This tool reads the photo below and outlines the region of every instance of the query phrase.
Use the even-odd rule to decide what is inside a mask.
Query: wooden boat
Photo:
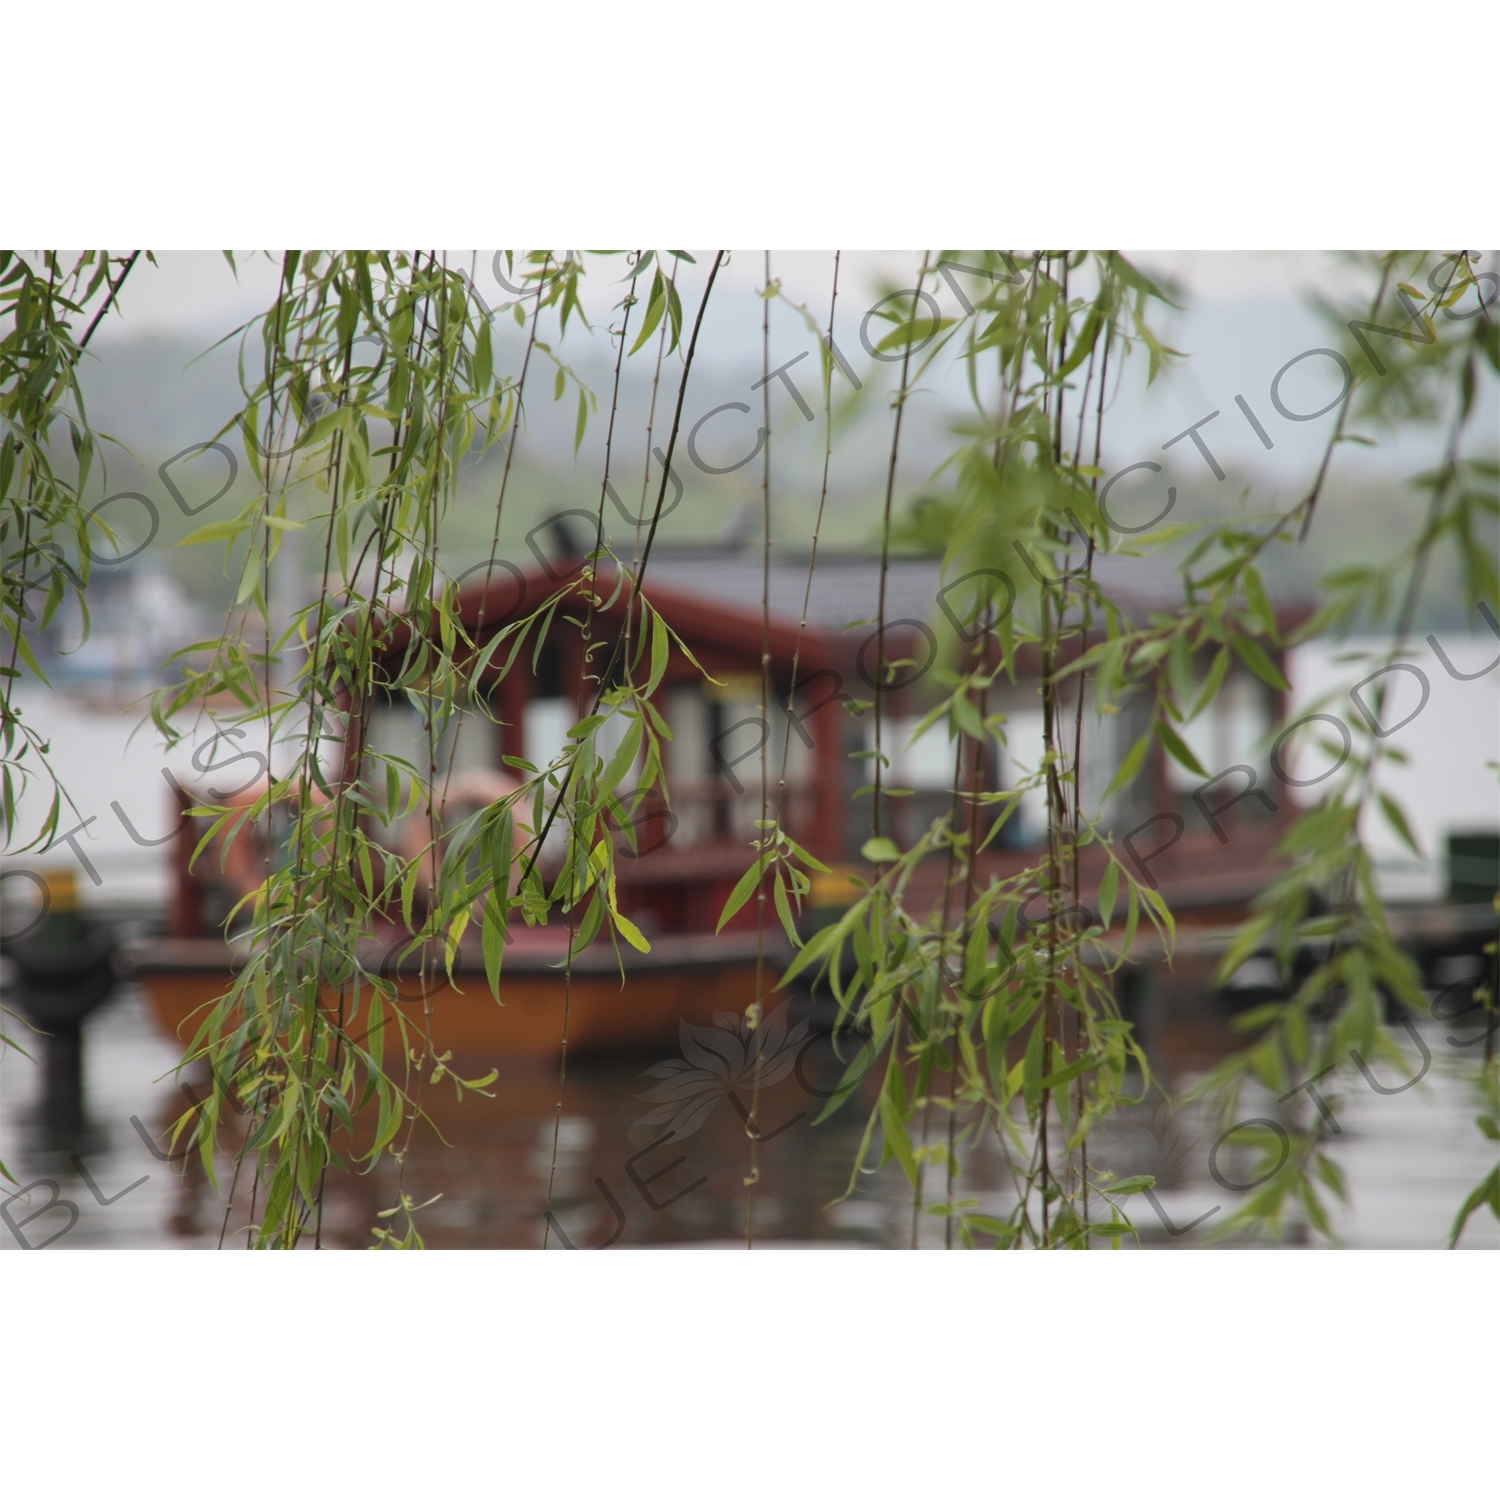
[[[498,1004],[488,987],[480,954],[466,944],[461,947],[452,983],[440,972],[426,984],[436,1048],[466,1059],[554,1057],[560,1049],[566,1000],[570,1055],[674,1048],[680,1019],[707,1025],[716,1010],[744,1011],[756,993],[756,942],[753,934],[666,935],[653,940],[650,954],[597,946],[574,958],[571,985],[564,979],[565,932],[540,929],[517,934],[505,953]],[[161,1031],[186,1045],[214,1000],[227,991],[235,969],[246,960],[245,947],[210,938],[169,938],[137,942],[124,956]],[[420,1024],[424,1005],[422,977],[383,960],[377,945],[370,961],[395,980],[403,1004]],[[765,984],[773,986],[788,958],[784,940],[769,942]]]
[[[762,743],[784,760],[777,791],[788,833],[833,871],[814,881],[810,927],[857,899],[850,875],[872,875],[860,852],[870,826],[854,798],[865,787],[868,728],[860,695],[873,690],[869,618],[886,595],[888,659],[926,662],[885,693],[885,709],[908,731],[929,708],[932,690],[919,680],[940,657],[933,631],[921,622],[948,593],[935,560],[823,556],[809,603],[801,560],[777,562],[770,633],[763,632],[761,568],[739,555],[665,550],[653,559],[649,600],[694,654],[670,649],[658,691],[670,738],[671,807],[654,791],[635,821],[633,839],[616,844],[619,909],[649,935],[648,955],[597,944],[574,961],[571,987],[563,981],[566,933],[560,926],[515,930],[507,947],[498,1005],[489,992],[478,948],[461,950],[453,984],[444,979],[432,996],[434,1039],[457,1056],[555,1056],[569,1007],[569,1052],[653,1049],[676,1042],[679,1019],[708,1023],[716,1010],[744,1010],[756,993],[756,902],[747,902],[715,936],[724,903],[752,859],[762,791],[750,768]],[[1154,749],[1138,786],[1122,798],[1116,821],[1145,840],[1139,862],[1180,915],[1193,908],[1199,921],[1233,920],[1274,871],[1271,851],[1295,809],[1237,797],[1211,832]],[[193,1016],[225,990],[239,957],[215,932],[229,912],[259,881],[266,853],[248,828],[221,862],[210,851],[190,866],[191,840],[175,841],[176,890],[166,938],[136,945],[131,964],[165,1033],[187,1039]],[[478,805],[494,800],[517,757],[546,765],[584,697],[585,641],[565,611],[544,643],[502,678],[493,659],[476,684],[493,712],[473,719],[449,788],[455,800],[468,782]],[[584,555],[576,546],[567,557],[524,571],[509,564],[464,589],[459,603],[465,626],[480,641],[578,575]],[[953,754],[943,742],[941,789],[893,763],[887,830],[903,846],[952,805],[948,779]],[[412,706],[399,696],[367,703],[348,734],[378,751],[419,760]],[[1283,715],[1281,697],[1237,669],[1223,702],[1249,719],[1219,726],[1228,740],[1254,738]],[[1038,853],[1013,826],[979,859],[979,880],[1008,877],[1035,864]],[[1040,658],[1028,647],[1018,654],[1020,681],[996,684],[991,710],[1034,716]],[[907,898],[918,906],[944,901],[944,863],[935,859],[915,876]],[[622,631],[634,592],[607,587],[612,602],[593,617],[601,640]],[[790,956],[775,920],[765,985],[773,986]],[[1096,845],[1081,860],[1084,891],[1095,889],[1104,864]],[[1003,786],[998,755],[979,765],[990,792]],[[422,1008],[420,982],[399,977],[404,1003]],[[403,626],[388,647],[394,662],[411,644]],[[768,665],[773,692],[762,717],[762,665]],[[178,788],[184,814],[193,796]]]

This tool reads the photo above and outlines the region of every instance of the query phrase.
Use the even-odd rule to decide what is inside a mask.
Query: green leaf
[[[1150,743],[1150,736],[1149,732],[1139,738],[1128,753],[1104,795],[1106,800],[1116,792],[1131,783],[1140,772]]]
[[[1214,658],[1202,689],[1195,702],[1190,717],[1195,717],[1215,699],[1225,680],[1230,660],[1229,650],[1225,647],[1220,647]]]
[[[642,739],[642,721],[638,716],[632,716],[626,732],[604,772],[600,788],[606,792],[612,792],[636,760]]]
[[[879,1102],[879,1112],[887,1150],[898,1160],[912,1186],[916,1187],[918,1172],[909,1136],[896,1104],[889,1096],[883,1093]]]
[[[622,914],[612,908],[611,915],[617,929],[630,945],[638,951],[644,953],[650,953],[650,944],[636,926]]]
[[[1003,991],[999,991],[986,1002],[982,1015],[981,1025],[990,1075],[997,1092],[1003,1090],[1006,1071],[1006,1050],[1010,1032],[1010,997]]]
[[[675,286],[675,281],[669,279],[666,287],[668,298],[668,308],[672,333],[668,352],[675,351],[680,341],[682,321],[682,308],[680,298]]]
[[[786,845],[795,856],[810,868],[828,874],[834,873],[829,866],[825,864],[803,848],[783,832],[782,837]]]
[[[1176,702],[1180,705],[1186,705],[1193,694],[1194,678],[1192,656],[1189,649],[1186,631],[1179,631],[1173,638],[1168,660],[1168,676]]]
[[[248,529],[250,523],[243,517],[212,522],[194,530],[176,544],[179,548],[230,539],[238,536]]]
[[[509,899],[509,885],[512,862],[512,811],[506,806],[500,816],[492,847],[491,863],[496,897],[500,901],[502,912],[507,908]]]
[[[1045,1033],[1044,1017],[1039,1015],[1034,1021],[1023,1061],[1022,1076],[1028,1113],[1034,1116],[1040,1105],[1046,1040]]]
[[[750,867],[738,882],[728,898],[715,931],[721,933],[725,925],[745,903],[756,888],[767,866],[773,857],[769,852],[760,856]]]
[[[1086,1055],[1081,1057],[1041,1079],[1040,1088],[1044,1090],[1055,1090],[1061,1088],[1078,1077],[1098,1067],[1101,1060],[1097,1055]]]
[[[632,356],[641,349],[659,324],[666,308],[665,289],[666,284],[658,267],[655,273],[644,322],[635,342],[629,351]]]
[[[668,664],[670,639],[666,625],[660,614],[652,611],[651,653],[651,671],[644,695],[647,699],[653,696],[663,677]]]
[[[487,982],[493,995],[499,999],[499,986],[505,943],[505,923],[497,903],[492,896],[486,903],[482,928],[482,943]]]
[[[570,950],[571,956],[576,956],[587,948],[595,939],[601,928],[606,903],[601,893],[596,890],[592,896],[582,922],[579,927]]]
[[[1112,858],[1108,863],[1100,882],[1097,899],[1101,925],[1107,930],[1110,925],[1117,892],[1119,873],[1119,867]]]
[[[1176,732],[1163,720],[1158,720],[1155,727],[1157,738],[1170,755],[1189,771],[1197,775],[1206,777],[1210,774],[1203,768],[1192,751]]]
[[[575,457],[580,449],[587,428],[588,409],[585,391],[580,387],[579,394],[574,447]]]
[[[1381,809],[1387,822],[1409,849],[1420,858],[1424,857],[1412,831],[1402,808],[1388,793],[1379,792],[1378,799]]]
[[[795,949],[802,946],[802,940],[797,928],[795,920],[786,891],[781,869],[777,868],[774,878],[774,900],[777,911],[789,940]]]
[[[984,728],[975,705],[965,692],[953,697],[951,708],[954,721],[961,732],[978,741],[983,741],[985,737]]]
[[[872,837],[863,844],[861,850],[862,857],[873,863],[889,863],[899,860],[900,853],[893,841],[885,837]]]
[[[1242,585],[1247,602],[1267,635],[1275,642],[1277,629],[1275,611],[1258,570],[1252,566],[1247,567],[1242,577]]]
[[[1496,1167],[1470,1194],[1456,1216],[1450,1236],[1448,1249],[1455,1248],[1472,1214],[1481,1206],[1487,1204],[1496,1218],[1500,1220],[1500,1167]]]
[[[1155,1187],[1156,1179],[1149,1175],[1135,1175],[1102,1186],[1101,1191],[1110,1194],[1127,1194],[1138,1193]]]
[[[1267,684],[1284,692],[1290,692],[1290,685],[1270,657],[1258,642],[1246,636],[1235,634],[1231,638],[1234,649],[1251,672]]]

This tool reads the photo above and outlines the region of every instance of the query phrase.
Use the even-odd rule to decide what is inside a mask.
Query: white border
[[[1491,1257],[1412,1252],[1330,1254],[1282,1252],[892,1255],[791,1252],[760,1255],[624,1252],[598,1257],[472,1251],[430,1256],[198,1256],[144,1252],[9,1259],[3,1401],[7,1480],[30,1480],[54,1495],[130,1494],[201,1481],[237,1493],[279,1474],[301,1493],[354,1494],[370,1483],[452,1493],[462,1483],[510,1494],[518,1481],[541,1481],[550,1495],[783,1496],[941,1491],[1010,1494],[1018,1482],[1072,1483],[1125,1494],[1480,1494],[1493,1480],[1493,1431],[1471,1396],[1500,1346]]]
[[[423,10],[384,1],[262,0],[253,8],[151,0],[127,6],[92,2],[67,11],[29,6],[7,20],[8,160],[3,237],[11,243],[145,243],[180,248],[238,244],[567,244],[702,243],[854,248],[924,243],[1133,245],[1228,249],[1491,243],[1500,238],[1492,80],[1499,11],[1478,6],[1436,28],[1349,0],[1269,0],[1250,8],[1169,0],[1018,7],[977,0],[910,8],[777,0],[741,7],[661,0],[645,8],[582,0],[566,6],[517,8],[469,1]]]

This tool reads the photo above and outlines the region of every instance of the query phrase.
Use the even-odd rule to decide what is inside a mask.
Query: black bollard
[[[48,1134],[71,1137],[81,1131],[83,1124],[82,1029],[81,1021],[53,1022],[45,1041],[44,1093],[40,1120]]]
[[[15,997],[18,1007],[45,1038],[45,1089],[40,1122],[49,1136],[68,1140],[83,1130],[85,1115],[82,1066],[82,1023],[109,996],[114,986],[114,938],[108,926],[80,912],[75,879],[69,871],[50,871],[43,874],[49,898],[39,923],[20,937],[3,943],[4,954],[14,963],[19,979]]]

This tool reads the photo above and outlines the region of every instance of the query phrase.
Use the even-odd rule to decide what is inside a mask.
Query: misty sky
[[[1276,488],[1297,485],[1320,453],[1335,416],[1295,424],[1276,418],[1268,392],[1276,372],[1296,355],[1330,342],[1326,328],[1306,304],[1314,292],[1342,298],[1363,290],[1360,276],[1336,256],[1304,252],[1140,252],[1134,257],[1144,269],[1170,279],[1180,290],[1184,309],[1158,317],[1165,342],[1189,355],[1148,390],[1127,379],[1111,412],[1106,446],[1113,465],[1160,457],[1160,445],[1215,409],[1222,414],[1202,431],[1224,468],[1251,471]],[[144,336],[181,338],[207,345],[266,307],[276,292],[277,265],[263,253],[238,252],[237,275],[217,252],[159,252],[159,266],[139,265],[122,298],[120,316],[110,316],[96,337],[100,352]],[[700,355],[700,377],[748,387],[760,376],[761,251],[735,252],[722,275]],[[847,252],[841,269],[839,341],[861,364],[858,329],[862,312],[887,290],[914,285],[919,253]],[[833,258],[831,252],[774,252],[771,269],[789,299],[804,304],[820,324],[826,323]],[[1316,410],[1338,391],[1338,372],[1326,358],[1306,360],[1283,378],[1282,399],[1293,410]],[[1379,449],[1342,453],[1344,463],[1405,471],[1421,463],[1432,442],[1428,434],[1382,434]],[[773,312],[773,365],[811,344],[797,315],[778,305]],[[596,261],[586,282],[585,302],[595,323],[624,288],[614,284],[608,263]],[[506,297],[490,271],[492,252],[449,252],[450,265],[472,270],[480,293],[499,305]],[[1242,394],[1273,437],[1276,447],[1268,452],[1234,405]],[[589,363],[606,369],[608,349],[596,336]],[[691,268],[682,285],[689,316],[695,300]],[[933,392],[939,401],[961,404],[962,390]],[[576,358],[581,345],[575,334],[562,352]],[[1206,467],[1189,462],[1186,467],[1210,480]],[[952,299],[937,286],[945,313]]]

